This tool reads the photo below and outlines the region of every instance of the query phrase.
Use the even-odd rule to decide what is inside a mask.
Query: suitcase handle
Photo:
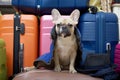
[[[89,6],[88,11],[90,12],[88,13],[95,14],[96,14],[98,10],[97,7],[93,6]]]
[[[25,26],[23,22],[22,24],[21,22],[20,27],[16,26],[16,31],[21,31],[19,32],[23,35],[25,32]]]
[[[106,50],[108,54],[110,54],[111,46],[111,44],[110,43],[106,43]]]
[[[24,23],[21,23],[20,26],[21,27],[20,32],[22,35],[25,33],[25,27]]]

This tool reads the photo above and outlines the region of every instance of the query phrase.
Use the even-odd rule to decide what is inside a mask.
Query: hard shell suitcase
[[[116,15],[112,13],[109,13],[99,12],[95,14],[86,13],[82,15],[81,15],[78,27],[81,33],[81,40],[83,47],[83,56],[82,54],[83,62],[82,62],[83,64],[86,58],[87,54],[92,53],[96,53],[100,54],[102,53],[106,53],[106,44],[109,43],[111,44],[111,57],[110,55],[111,59],[111,62],[113,62],[114,58],[114,54],[115,46],[118,42],[118,19]]]
[[[26,13],[30,13],[43,14],[50,14],[52,8],[56,8],[60,9],[60,12],[63,12],[65,14],[69,14],[73,9],[78,8],[81,10],[85,10],[85,9],[88,5],[89,0],[12,0],[12,5],[16,7],[18,9]]]
[[[117,65],[116,72],[120,73],[120,44],[117,44],[115,48],[115,54],[114,59],[114,63]]]
[[[25,27],[25,31],[24,35],[20,35],[20,43],[23,43],[24,45],[24,55],[23,62],[24,60],[23,64],[25,64],[22,66],[27,67],[28,67],[33,65],[33,61],[36,59],[38,54],[37,55],[38,51],[38,22],[36,16],[32,15],[21,15],[20,19],[21,23],[24,23]],[[13,25],[14,21],[14,15],[12,14],[6,15],[8,14],[0,16],[0,38],[3,38],[5,40],[6,46],[7,62],[8,73],[8,77],[12,75],[13,71],[13,43],[14,37],[13,39],[14,35],[13,37],[14,33],[14,23]]]
[[[6,52],[5,43],[3,39],[0,39],[0,80],[7,80],[7,72],[6,59]]]
[[[70,74],[68,71],[56,72],[49,70],[31,70],[33,71],[24,72],[26,73],[21,73],[15,76],[16,77],[12,80],[104,80],[100,78],[91,77],[90,75],[80,74],[82,73]]]
[[[41,17],[40,20],[40,40],[39,38],[40,42],[40,44],[39,42],[40,47],[39,51],[40,49],[39,53],[40,52],[39,54],[42,55],[50,51],[49,49],[50,49],[51,38],[50,35],[51,29],[53,28],[54,24],[52,22],[52,16],[50,15],[45,15]]]

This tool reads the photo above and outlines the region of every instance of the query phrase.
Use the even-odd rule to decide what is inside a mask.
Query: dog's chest
[[[77,46],[76,39],[76,38],[71,39],[70,37],[66,38],[63,38],[62,40],[62,38],[57,40],[57,44],[56,49],[57,49],[56,53],[59,55],[60,61],[61,61],[63,65],[69,64],[70,59],[70,55],[73,54],[75,54]]]
[[[62,52],[66,52],[67,53],[72,50],[75,49],[76,45],[76,38],[66,37],[68,38],[61,38],[57,40],[57,46]]]

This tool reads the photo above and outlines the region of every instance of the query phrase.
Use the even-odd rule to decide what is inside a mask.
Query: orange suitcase
[[[20,35],[20,43],[24,43],[24,54],[23,63],[24,65],[22,66],[27,67],[33,66],[33,61],[37,58],[38,52],[38,24],[37,17],[33,15],[21,15],[20,19],[21,23],[24,23],[25,25],[25,33],[24,35]],[[7,14],[5,15],[0,16],[0,38],[4,39],[6,44],[6,48],[7,60],[8,76],[9,78],[13,73],[13,39],[14,35],[13,37],[14,33],[13,35],[14,28],[13,30],[14,24],[14,15],[10,14],[9,15]]]

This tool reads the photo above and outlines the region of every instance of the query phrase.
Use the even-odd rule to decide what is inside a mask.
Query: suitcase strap
[[[13,45],[14,45],[13,48],[13,75],[19,73],[20,72],[19,63],[19,56],[20,42],[20,34],[24,34],[25,32],[25,28],[23,22],[21,25],[20,22],[20,16],[17,12],[14,16],[14,36],[13,40],[14,38]]]

